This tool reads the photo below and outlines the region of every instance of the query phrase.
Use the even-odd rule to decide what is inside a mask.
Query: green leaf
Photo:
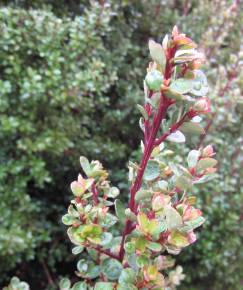
[[[113,283],[107,282],[97,282],[95,285],[94,290],[113,290]]]
[[[170,205],[169,205],[167,206],[166,206],[163,213],[165,217],[166,221],[166,225],[169,230],[177,228],[182,225],[182,218],[181,216],[175,208]]]
[[[82,246],[77,246],[72,249],[72,253],[75,255],[80,254],[84,249],[84,247]]]
[[[204,176],[197,180],[193,181],[193,184],[200,184],[205,183],[215,178],[216,178],[217,175],[215,174],[207,174],[209,175],[204,175]]]
[[[118,285],[117,290],[138,290],[138,288],[132,284],[127,283],[129,284],[122,284],[122,283]]]
[[[181,125],[183,126],[180,126],[180,130],[184,133],[191,134],[199,134],[197,135],[205,134],[205,130],[197,123],[193,122],[186,122]]]
[[[137,216],[132,212],[130,208],[126,208],[125,210],[125,214],[127,218],[128,219],[134,222],[138,221],[137,220]]]
[[[168,239],[168,242],[174,246],[179,247],[179,248],[188,246],[190,244],[188,240],[187,235],[178,231],[172,231]]]
[[[180,78],[175,80],[170,84],[170,88],[174,91],[179,92],[177,93],[183,94],[187,93],[192,89],[193,85],[193,80],[182,78]]]
[[[125,249],[126,253],[130,254],[135,253],[135,249],[136,250],[134,242],[128,242],[126,243],[125,244]]]
[[[84,282],[78,282],[73,285],[72,290],[88,290],[88,285]]]
[[[177,143],[184,143],[186,139],[185,138],[184,134],[178,130],[176,131],[175,132],[170,134],[167,138],[166,140]]]
[[[79,220],[76,219],[78,218],[76,218],[73,216],[69,214],[65,214],[62,218],[62,220],[63,224],[67,225],[71,225]]]
[[[191,168],[195,167],[198,161],[200,154],[199,150],[191,150],[188,155],[187,160],[187,161],[189,168]]]
[[[157,108],[159,104],[161,97],[161,96],[160,92],[156,92],[152,94],[151,98],[147,98],[145,99],[147,103],[151,104],[154,108]]]
[[[152,197],[153,193],[153,192],[154,191],[141,189],[136,193],[135,198],[135,199],[137,202],[142,200],[148,198]]]
[[[71,283],[69,279],[65,278],[63,278],[59,283],[60,290],[66,290],[70,289],[71,285]]]
[[[128,283],[133,284],[135,282],[136,278],[136,274],[134,270],[129,268],[125,269],[123,269],[119,278],[118,282],[122,284],[126,284]]]
[[[146,121],[147,119],[148,121],[148,115],[143,106],[142,106],[138,104],[137,103],[137,107],[140,112]]]
[[[205,75],[202,71],[198,70],[194,70],[195,77],[193,83],[193,88],[191,89],[191,93],[196,96],[205,96],[208,92],[208,88],[207,79]]]
[[[185,176],[186,175],[182,175],[178,177],[177,176],[176,183],[175,182],[176,186],[177,187],[182,190],[186,190],[190,188],[191,188],[192,184],[192,180]]]
[[[112,198],[116,198],[119,194],[120,192],[118,188],[116,187],[111,187],[106,194],[108,196],[106,197]]]
[[[154,242],[150,242],[147,244],[147,248],[148,248],[153,251],[156,252],[160,252],[162,249],[162,245],[158,243]]]
[[[144,255],[139,255],[141,256],[138,256],[136,261],[137,265],[139,268],[143,268],[144,266],[148,266],[150,261],[148,257]]]
[[[90,163],[89,162],[87,158],[83,156],[81,156],[80,159],[80,163],[83,170],[88,177],[91,171]]]
[[[116,199],[115,202],[115,211],[119,221],[120,222],[123,224],[125,224],[126,217],[125,214],[125,208],[123,203],[118,199]]]
[[[164,95],[169,98],[172,99],[176,99],[174,100],[180,101],[184,99],[184,96],[180,93],[176,91],[169,87],[165,87],[167,88],[163,90]]]
[[[122,264],[118,261],[114,259],[106,259],[102,262],[101,267],[102,271],[106,277],[110,280],[114,281],[118,279],[120,275],[123,268]]]
[[[161,87],[163,81],[163,77],[160,71],[156,70],[151,70],[153,71],[149,71],[146,76],[145,81],[148,86],[150,90],[159,91]]]
[[[186,221],[182,227],[181,226],[180,231],[187,232],[194,230],[194,229],[199,227],[200,226],[205,222],[205,218],[204,218],[201,216],[200,216],[195,219],[190,221]]]
[[[101,242],[99,243],[101,246],[105,246],[109,244],[112,240],[113,236],[112,234],[108,232],[104,232],[104,234],[103,232],[101,236],[100,239],[101,237]]]
[[[147,164],[147,166],[144,173],[144,180],[147,181],[151,181],[157,178],[158,177],[160,172],[159,171],[159,166],[158,162],[157,162],[153,160],[149,160]]]
[[[158,181],[158,185],[159,189],[163,192],[167,192],[168,190],[168,182],[163,180],[159,180],[161,181]]]
[[[99,224],[103,227],[107,228],[111,227],[118,221],[117,217],[112,214],[108,213],[107,213],[104,218],[103,218],[99,220]]]
[[[197,162],[196,170],[199,171],[205,170],[205,169],[213,167],[217,164],[217,160],[216,160],[212,158],[202,158],[204,159],[200,159],[198,163]]]
[[[100,274],[100,266],[95,265],[93,261],[86,261],[83,259],[81,259],[77,264],[77,268],[81,275],[85,278],[92,279],[97,278]]]
[[[159,64],[163,67],[165,64],[166,60],[163,48],[159,43],[157,43],[153,40],[149,40],[149,48],[150,54],[153,60]]]

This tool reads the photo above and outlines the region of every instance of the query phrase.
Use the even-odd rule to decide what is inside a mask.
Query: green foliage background
[[[143,99],[142,82],[148,60],[147,40],[152,37],[159,41],[164,34],[170,31],[174,24],[194,39],[206,53],[208,61],[205,66],[211,85],[212,106],[215,116],[205,143],[211,142],[215,145],[220,166],[218,179],[199,190],[198,198],[207,220],[197,243],[183,252],[179,259],[188,278],[181,289],[242,289],[243,261],[241,246],[242,240],[242,195],[240,191],[241,145],[240,133],[242,121],[242,74],[240,70],[240,61],[242,13],[240,1],[235,1],[232,7],[232,1],[207,0],[199,1],[140,0],[128,1],[123,0],[97,1],[37,1],[2,1],[0,12],[0,121],[1,125],[0,136],[1,147],[0,156],[0,284],[4,285],[14,273],[29,282],[33,289],[54,289],[59,277],[67,275],[73,277],[75,263],[60,219],[69,199],[69,185],[79,169],[78,157],[82,155],[102,161],[107,168],[112,169],[112,181],[123,190],[124,201],[127,197],[126,164],[133,151],[137,149],[141,135],[137,124],[138,114],[134,105]]]

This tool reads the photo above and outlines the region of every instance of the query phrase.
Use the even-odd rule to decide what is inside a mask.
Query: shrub
[[[183,159],[180,155],[175,157],[168,162],[165,156],[172,155],[166,142],[184,143],[187,136],[202,134],[204,129],[199,125],[202,115],[210,112],[210,102],[206,95],[208,91],[207,79],[200,69],[204,56],[196,50],[196,44],[183,34],[180,34],[175,26],[171,36],[166,35],[161,44],[149,40],[149,49],[152,60],[149,64],[144,83],[145,100],[143,106],[137,105],[142,115],[139,122],[144,135],[141,145],[142,156],[139,163],[129,163],[130,192],[128,208],[117,198],[120,189],[111,185],[108,179],[108,173],[98,161],[89,162],[87,158],[81,156],[80,161],[83,173],[79,175],[77,180],[71,183],[71,189],[74,196],[67,213],[62,218],[63,223],[69,227],[67,232],[70,239],[75,246],[72,251],[75,255],[85,251],[77,265],[77,275],[83,279],[71,288],[71,282],[67,279],[63,279],[60,283],[60,289],[121,289],[174,289],[184,277],[181,267],[177,267],[175,271],[166,272],[173,264],[166,254],[178,255],[184,248],[196,241],[195,229],[201,226],[204,222],[201,211],[195,207],[196,197],[190,194],[193,185],[205,183],[214,177],[216,161],[213,157],[215,153],[211,145],[190,151],[187,157],[186,168],[181,164]],[[115,206],[115,216],[111,209],[111,206]],[[165,145],[168,149],[164,150]]]
[[[37,287],[44,286],[46,282],[38,263],[27,263],[27,259],[40,256],[40,260],[45,259],[55,279],[55,266],[60,262],[59,273],[64,274],[70,271],[69,257],[62,241],[64,232],[56,222],[63,211],[65,186],[73,177],[78,154],[102,160],[108,168],[112,168],[112,179],[122,190],[121,198],[125,200],[126,187],[124,165],[131,151],[137,147],[139,134],[135,125],[136,112],[134,105],[141,94],[137,80],[141,79],[144,70],[146,50],[145,44],[150,36],[166,33],[172,24],[176,23],[195,39],[205,51],[208,61],[205,68],[210,82],[214,83],[214,90],[210,89],[213,111],[219,108],[207,136],[209,142],[215,144],[220,163],[220,173],[217,180],[200,188],[200,193],[197,197],[207,220],[198,242],[183,253],[181,262],[186,269],[187,290],[190,285],[210,289],[240,288],[242,257],[239,242],[242,238],[240,214],[240,158],[232,144],[240,144],[239,134],[242,117],[240,98],[242,91],[239,55],[241,40],[241,22],[243,9],[240,9],[240,1],[207,1],[131,1],[109,1],[112,7],[104,9],[108,16],[100,19],[109,21],[98,29],[94,20],[99,19],[104,7],[85,1],[35,1],[23,0],[19,1],[2,1],[10,8],[1,9],[1,16],[2,35],[1,42],[1,64],[7,60],[13,68],[16,62],[8,60],[9,51],[3,49],[5,41],[9,45],[9,39],[5,34],[7,26],[13,42],[17,42],[20,48],[11,51],[11,57],[18,60],[16,67],[20,65],[12,77],[5,72],[6,68],[1,65],[1,98],[1,111],[6,127],[0,137],[2,146],[1,155],[1,206],[2,212],[0,236],[1,280],[6,272],[18,262],[18,266],[14,272],[18,271]],[[109,87],[101,92],[99,87],[89,95],[80,90],[82,97],[70,96],[81,113],[68,109],[71,105],[70,97],[59,103],[68,113],[69,121],[66,120],[67,115],[52,107],[45,114],[52,123],[45,122],[43,129],[61,127],[61,135],[70,145],[67,150],[56,152],[54,147],[32,154],[17,150],[16,141],[25,137],[19,130],[13,133],[16,128],[16,117],[23,108],[22,120],[34,131],[33,140],[37,137],[39,130],[35,125],[39,117],[38,101],[32,101],[33,107],[29,105],[25,109],[20,102],[9,103],[11,99],[17,99],[24,80],[29,79],[26,73],[22,78],[27,66],[37,70],[40,64],[44,67],[49,54],[54,54],[54,47],[48,48],[46,57],[40,58],[34,54],[29,58],[26,54],[29,49],[41,43],[41,39],[33,38],[37,33],[44,39],[53,37],[53,32],[47,28],[58,21],[62,21],[62,27],[56,26],[58,36],[61,29],[65,30],[60,45],[55,46],[56,53],[62,55],[65,60],[62,66],[62,76],[70,75],[70,80],[66,81],[68,87],[87,58],[91,59],[95,55],[108,69],[100,72],[100,76]],[[87,46],[84,54],[80,55],[81,45],[77,40],[73,53],[80,57],[71,64],[66,40],[74,19],[77,23],[80,15],[86,27],[73,28],[73,32],[82,30],[82,40]],[[50,76],[56,93],[63,95],[63,79]],[[8,94],[9,84],[4,82],[10,79],[11,85],[18,81],[18,88]],[[106,75],[110,75],[111,70],[120,80],[107,81]],[[221,98],[218,94],[227,84],[228,88]],[[100,48],[98,57],[93,47],[94,42]],[[89,44],[90,30],[93,37],[92,44]],[[44,88],[46,79],[38,81]],[[28,27],[24,23],[24,18],[31,23]],[[57,103],[58,95],[51,96]],[[39,22],[43,14],[45,21]],[[100,46],[104,47],[106,58]],[[61,52],[65,43],[65,53]],[[181,146],[173,151],[182,150]],[[74,128],[69,133],[69,126]],[[213,188],[216,194],[211,194]],[[139,156],[139,152],[132,157]]]
[[[107,162],[115,164],[127,155],[130,149],[122,144],[122,139],[127,133],[125,125],[119,135],[112,131],[114,120],[125,118],[127,113],[120,110],[121,102],[116,109],[116,101],[108,98],[107,93],[115,85],[121,66],[114,67],[114,59],[121,63],[126,54],[126,43],[120,42],[120,46],[114,48],[112,53],[106,47],[105,37],[109,42],[111,12],[109,7],[94,6],[85,11],[82,18],[57,18],[51,12],[37,11],[28,11],[2,8],[0,12],[0,22],[2,33],[0,42],[1,92],[1,129],[0,138],[2,146],[1,155],[1,226],[0,233],[1,257],[0,270],[5,271],[22,260],[22,254],[27,258],[33,258],[36,247],[50,240],[50,236],[60,231],[56,225],[57,212],[61,212],[64,200],[60,193],[64,186],[62,179],[67,179],[67,173],[78,151],[100,157]],[[114,109],[106,112],[113,101]],[[96,137],[90,141],[90,136],[95,132]],[[132,91],[133,87],[131,86],[126,89]],[[111,135],[105,134],[108,129]],[[121,46],[124,52],[121,56]]]

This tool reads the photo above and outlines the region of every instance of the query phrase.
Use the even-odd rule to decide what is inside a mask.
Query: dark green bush
[[[115,130],[115,124],[124,119],[130,111],[129,102],[134,103],[130,94],[138,87],[135,83],[128,87],[116,88],[116,81],[119,75],[123,75],[124,61],[128,54],[129,46],[122,39],[117,47],[110,35],[114,33],[110,27],[111,11],[109,7],[103,8],[94,4],[90,10],[86,10],[81,18],[57,18],[53,13],[35,10],[30,11],[2,8],[0,12],[0,25],[2,33],[0,41],[0,50],[1,130],[0,137],[2,148],[0,158],[1,195],[0,206],[2,210],[0,219],[1,223],[0,236],[1,259],[0,268],[2,272],[11,268],[19,261],[35,257],[35,249],[43,243],[50,241],[56,231],[60,234],[59,215],[65,202],[63,196],[70,171],[70,164],[81,154],[92,155],[112,164],[124,163],[131,149],[121,143],[132,130],[130,122],[120,130]],[[123,100],[117,100],[116,90],[122,90]],[[129,144],[133,146],[134,139]],[[127,72],[125,77],[130,78]]]

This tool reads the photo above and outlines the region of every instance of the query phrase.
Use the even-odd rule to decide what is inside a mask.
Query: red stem
[[[98,193],[99,195],[97,188],[95,184],[95,183],[94,181],[91,187],[91,189],[93,194],[92,198],[93,197],[94,204],[97,205],[99,203],[98,198]]]
[[[170,134],[174,132],[184,123],[187,118],[190,118],[190,111],[186,113],[185,113],[183,117],[176,123],[172,125],[172,127],[159,138],[154,142],[154,146],[157,146],[161,144]]]
[[[142,182],[143,175],[154,146],[154,142],[162,120],[164,117],[169,106],[172,103],[161,94],[161,97],[159,109],[157,114],[153,121],[152,131],[151,132],[146,145],[145,143],[145,148],[144,152],[138,171],[136,178],[130,190],[130,196],[129,207],[131,211],[136,213],[137,209],[137,206],[135,202],[135,196],[138,190],[140,189]],[[132,222],[129,220],[127,220],[125,226],[122,237],[121,245],[120,249],[119,256],[120,261],[122,261],[125,253],[124,246],[126,236],[131,232],[132,228]]]
[[[130,196],[129,207],[132,212],[137,213],[137,206],[135,202],[135,196],[137,192],[140,188],[142,183],[143,175],[152,152],[156,138],[158,132],[161,124],[162,119],[165,118],[166,112],[170,105],[174,103],[172,100],[168,99],[161,93],[159,108],[157,114],[155,112],[151,126],[149,126],[149,122],[146,123],[145,130],[145,147],[143,156],[140,163],[136,178],[130,189]],[[171,61],[173,58],[176,51],[176,45],[167,50],[166,57],[166,63],[164,75],[164,83],[167,83],[171,76],[173,69],[173,65]],[[124,257],[125,252],[124,248],[125,240],[126,236],[131,233],[132,229],[133,229],[132,225],[132,221],[127,220],[125,226],[122,236],[121,247],[120,246],[119,258],[122,262]]]
[[[112,258],[119,260],[119,257],[116,255],[112,253],[108,250],[104,250],[98,247],[91,247],[94,249],[98,252],[106,255]]]

